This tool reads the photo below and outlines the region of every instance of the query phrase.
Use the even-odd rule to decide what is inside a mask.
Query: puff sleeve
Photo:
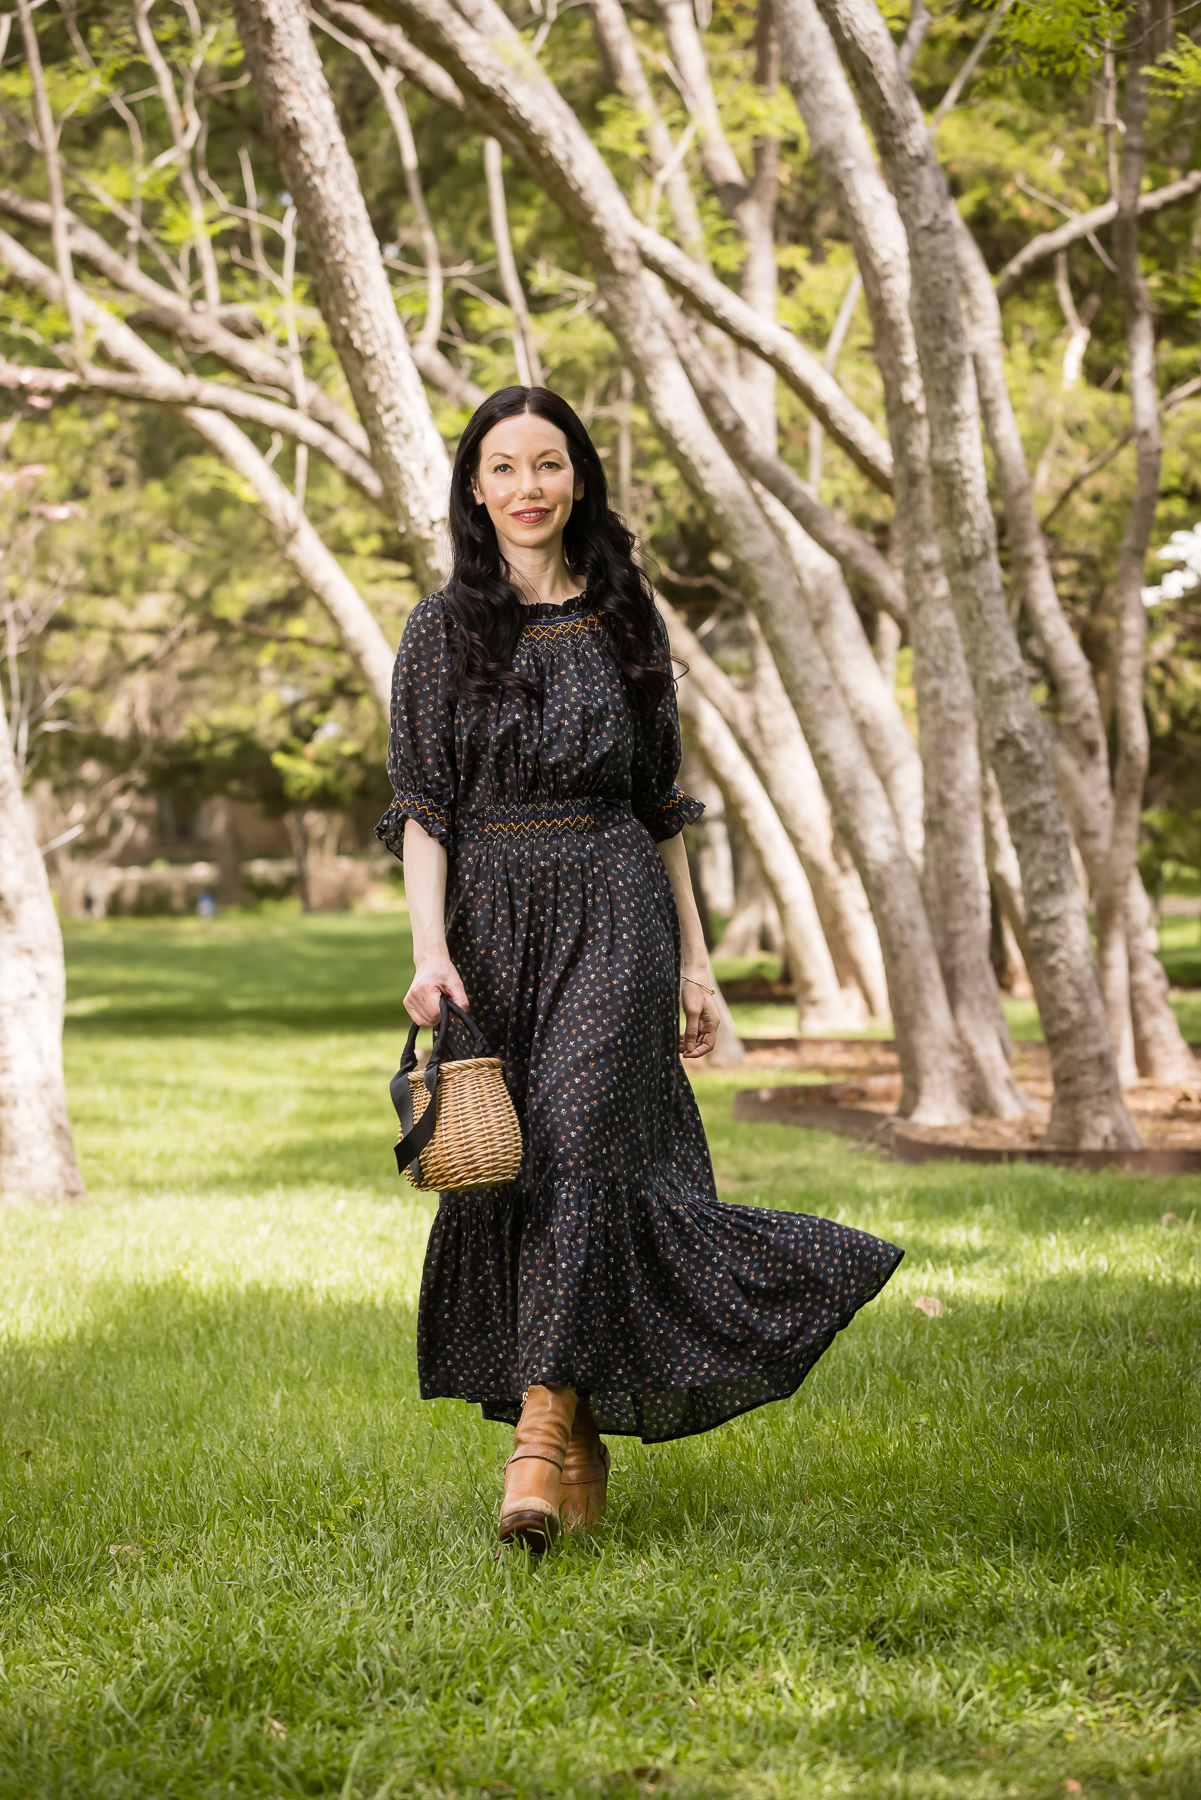
[[[440,595],[432,595],[418,603],[406,623],[394,667],[387,770],[396,798],[376,827],[376,835],[397,858],[402,858],[405,820],[414,819],[428,835],[449,848],[453,845],[457,779],[455,732],[455,693],[449,678],[445,619]]]
[[[704,811],[703,803],[686,794],[676,783],[682,753],[675,685],[669,687],[652,718],[639,720],[640,740],[631,771],[631,806],[636,817],[644,824],[657,843],[677,835],[687,825],[694,823]],[[655,637],[665,656],[668,652],[667,633],[659,612],[654,613]]]

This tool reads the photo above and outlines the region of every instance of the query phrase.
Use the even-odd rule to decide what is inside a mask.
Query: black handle
[[[438,1078],[445,1051],[451,1016],[457,1017],[470,1031],[478,1055],[487,1056],[490,1052],[486,1039],[471,1016],[443,993],[440,998],[440,1020],[423,1080],[431,1099],[420,1120],[414,1124],[411,1086],[408,1077],[417,1064],[417,1039],[420,1028],[416,1022],[411,1026],[398,1071],[390,1083],[390,1096],[400,1124],[402,1136],[395,1148],[398,1171],[402,1175],[406,1164],[410,1165],[414,1182],[421,1184],[420,1155],[432,1139],[436,1128]]]

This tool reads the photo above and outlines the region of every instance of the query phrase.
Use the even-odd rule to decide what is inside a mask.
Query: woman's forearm
[[[446,994],[457,1004],[465,1008],[470,1004],[460,978],[448,954],[445,927],[445,905],[447,878],[447,854],[445,848],[427,835],[415,821],[408,820],[405,827],[404,848],[405,888],[412,930],[415,976],[404,1003],[411,1017],[420,1024],[435,1024],[440,1016],[441,994]]]
[[[680,1001],[685,1017],[685,1028],[680,1040],[680,1053],[686,1060],[706,1055],[715,1045],[719,1021],[710,979],[708,952],[694,894],[683,838],[678,834],[657,845],[673,891],[679,920],[681,947],[681,988]]]
[[[447,875],[447,853],[444,847],[430,836],[412,819],[405,824],[404,845],[404,866],[405,890],[412,930],[414,959],[419,964],[430,956],[446,955],[445,922],[445,902]]]
[[[676,903],[681,935],[681,963],[683,972],[693,974],[708,968],[708,954],[692,884],[683,837],[678,834],[656,845],[665,866]]]

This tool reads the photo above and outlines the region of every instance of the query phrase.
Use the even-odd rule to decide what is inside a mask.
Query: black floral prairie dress
[[[448,674],[447,629],[440,595],[419,603],[406,625],[395,668],[389,766],[396,799],[376,830],[398,856],[408,818],[448,849],[447,937],[474,1015],[503,1065],[527,1146],[518,1181],[498,1190],[442,1195],[428,1246],[418,1312],[418,1361],[422,1396],[477,1401],[488,1418],[515,1423],[530,1384],[567,1384],[589,1397],[600,1430],[661,1441],[704,1431],[752,1407],[792,1394],[835,1336],[890,1278],[903,1252],[882,1240],[816,1217],[720,1203],[696,1103],[678,1054],[679,927],[673,893],[656,847],[703,811],[676,786],[681,741],[672,690],[649,722],[637,717],[607,643],[603,610],[580,601],[529,608],[512,666],[537,684],[535,697],[507,692],[484,705],[459,704]]]

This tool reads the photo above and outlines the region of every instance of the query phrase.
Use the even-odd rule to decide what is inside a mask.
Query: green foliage
[[[1131,0],[1017,0],[1001,25],[998,36],[1027,63],[1040,72],[1081,76],[1094,73],[1107,48],[1120,40]]]
[[[1025,1169],[902,1168],[806,1132],[732,1124],[730,1078],[697,1079],[724,1197],[835,1215],[902,1242],[908,1257],[887,1292],[835,1344],[798,1396],[700,1438],[651,1450],[616,1440],[610,1522],[540,1565],[492,1557],[506,1433],[463,1404],[417,1399],[413,1321],[430,1201],[396,1185],[386,1080],[395,1063],[409,950],[402,916],[70,927],[70,1092],[93,1204],[0,1213],[4,1521],[0,1789],[86,1800],[340,1793],[351,1800],[509,1793],[528,1800],[670,1793],[685,1799],[1051,1800],[1071,1780],[1102,1800],[1191,1800],[1201,1748],[1197,1490],[1198,1230],[1160,1225],[1161,1212],[1193,1216],[1196,1184]],[[929,1321],[912,1304],[926,1293],[951,1309]]]
[[[1178,97],[1193,95],[1201,88],[1201,47],[1182,33],[1151,71],[1151,82],[1163,93]]]

